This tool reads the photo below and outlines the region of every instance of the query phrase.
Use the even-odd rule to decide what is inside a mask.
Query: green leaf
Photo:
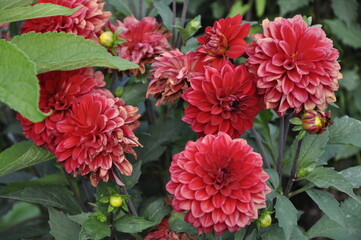
[[[171,10],[168,5],[167,5],[162,1],[158,0],[154,0],[153,2],[154,6],[157,10],[161,17],[166,28],[170,31],[172,28],[173,23],[172,25],[173,14]]]
[[[125,185],[127,189],[131,189],[134,185],[138,183],[139,178],[141,174],[141,167],[142,161],[140,160],[133,164],[133,171],[131,176],[127,176],[123,175],[122,177],[122,181]]]
[[[47,17],[60,15],[69,16],[76,12],[82,6],[72,9],[59,5],[48,3],[41,3],[33,6],[19,7],[2,10],[0,12],[0,24],[3,23],[19,21],[27,19],[31,19],[43,17]]]
[[[355,70],[343,70],[342,73],[343,77],[341,81],[339,81],[340,86],[341,86],[348,90],[348,91],[357,90],[357,88],[360,84],[361,80],[360,81],[360,77],[358,74]]]
[[[80,228],[79,224],[76,223],[70,220],[68,216],[60,211],[58,211],[53,208],[48,208],[49,214],[49,220],[50,230],[51,228],[50,234],[57,240],[73,240],[78,239]]]
[[[31,166],[51,159],[54,159],[54,155],[46,149],[36,146],[30,141],[24,141],[13,145],[0,153],[0,176]]]
[[[335,199],[333,195],[327,192],[313,189],[305,191],[307,192],[307,193],[319,207],[325,214],[338,223],[343,226],[344,226],[344,214],[342,210],[339,205],[338,201]]]
[[[58,185],[41,185],[35,186],[26,187],[22,189],[17,191],[4,194],[0,194],[0,197],[17,200],[35,203],[43,204],[47,206],[59,208],[64,210],[70,213],[77,213],[81,211],[80,207],[74,198],[72,194],[66,187]]]
[[[156,223],[152,222],[149,221],[141,217],[134,216],[130,215],[126,215],[118,219],[114,224],[115,229],[118,231],[126,233],[137,233],[142,231],[145,229],[152,227],[156,225]]]
[[[246,228],[242,228],[242,229],[236,232],[234,236],[234,240],[243,240],[244,237],[246,233]]]
[[[242,0],[236,0],[232,6],[228,15],[228,17],[233,17],[238,14],[243,15],[250,9],[251,5],[249,4],[242,4]]]
[[[256,13],[257,17],[262,17],[264,13],[266,6],[267,1],[265,0],[256,0],[255,3]]]
[[[359,5],[357,1],[358,0],[346,0],[348,1],[340,0],[332,0],[332,1],[331,5],[334,13],[337,17],[338,18],[344,21],[349,26],[351,25],[354,20],[356,20],[358,13],[358,9]]]
[[[317,186],[321,188],[326,188],[333,187],[340,191],[345,193],[354,198],[357,199],[357,198],[352,189],[353,187],[346,178],[345,178],[339,173],[331,168],[317,167],[319,168],[316,168],[307,175],[306,174],[305,179],[313,183]]]
[[[361,204],[358,203],[353,199],[350,198],[341,203],[341,208],[345,214],[345,227],[339,224],[331,219],[326,215],[322,217],[319,221],[308,230],[307,235],[310,239],[316,237],[327,237],[335,240],[354,239],[359,239],[359,236],[361,236],[361,217],[360,219],[361,213]]]
[[[290,123],[292,123],[294,125],[302,125],[302,120],[299,118],[295,117],[290,119]]]
[[[347,179],[352,186],[353,188],[357,188],[361,187],[361,166],[354,166],[356,167],[351,167],[340,172],[341,175],[346,179]]]
[[[85,67],[92,67],[97,66],[102,67],[106,67],[123,70],[138,68],[138,65],[121,58],[112,55],[103,47],[88,39],[85,39],[81,36],[77,36],[71,33],[55,32],[39,33],[32,32],[12,38],[12,43],[25,52],[36,64],[38,73],[46,72],[56,70],[70,70]]]
[[[269,179],[268,180],[271,184],[273,188],[273,189],[277,189],[279,186],[279,176],[276,170],[272,169],[265,169],[265,172],[269,175]]]
[[[168,221],[169,225],[169,229],[178,233],[183,232],[185,232],[191,235],[197,234],[197,228],[194,227],[190,224],[184,221],[184,215],[185,214],[181,213],[172,212],[170,216]]]
[[[15,226],[24,221],[37,217],[41,215],[41,212],[39,208],[35,205],[30,203],[22,202],[17,202],[13,205],[12,209],[7,212],[2,216],[0,218],[0,229],[5,229],[10,227]]]
[[[296,10],[301,8],[302,7],[307,6],[311,0],[277,0],[277,4],[279,5],[280,9],[280,15],[283,16],[288,13]]]
[[[11,43],[4,40],[0,40],[0,63],[0,100],[8,105],[15,110],[21,113],[25,117],[34,122],[42,121],[47,115],[47,114],[41,112],[38,107],[40,87],[36,76],[35,65],[24,52],[23,52]]]
[[[80,240],[85,240],[89,239],[100,240],[110,236],[111,234],[111,230],[109,224],[106,222],[102,222],[98,221],[94,213],[82,213],[80,214],[68,217],[72,220],[80,224],[81,226],[79,237]]]
[[[181,26],[176,26],[176,28],[180,31],[182,39],[183,44],[184,43],[190,38],[202,27],[200,23],[201,21],[201,15],[198,15],[190,21],[188,22],[185,28],[179,27]]]
[[[275,204],[276,215],[275,215],[279,222],[279,226],[282,227],[285,234],[285,240],[289,240],[294,229],[297,225],[297,216],[298,212],[297,210],[289,199],[282,195],[277,195],[276,206]]]
[[[133,15],[131,12],[130,8],[129,7],[128,1],[118,0],[108,0],[109,4],[110,4],[115,7],[115,9],[122,13],[124,16],[128,16]]]
[[[342,118],[337,118],[334,120],[334,124],[330,126],[328,130],[329,132],[329,139],[330,137],[329,143],[334,144],[349,144],[354,146],[361,147],[361,143],[360,139],[361,133],[361,121],[351,118],[347,116],[343,116]]]
[[[0,11],[2,10],[16,7],[20,7],[29,5],[33,3],[37,2],[37,0],[1,0],[0,3]]]
[[[333,34],[338,38],[345,44],[354,48],[361,48],[361,40],[360,42],[361,36],[361,27],[359,24],[355,23],[349,26],[348,26],[340,20],[336,19],[332,20],[324,20],[324,21],[330,28]]]
[[[135,83],[133,84],[129,84],[124,87],[124,92],[122,96],[122,98],[125,102],[127,105],[131,105],[136,106],[141,102],[144,102],[148,85],[149,84],[139,83]]]
[[[0,239],[3,240],[10,240],[29,239],[41,239],[41,236],[43,236],[49,233],[49,228],[48,224],[44,224],[36,222],[33,225],[32,223],[25,225],[23,225],[16,227],[0,231]]]
[[[159,224],[162,220],[170,211],[170,206],[166,205],[164,205],[164,201],[161,197],[160,199],[157,199],[149,203],[147,203],[147,205],[142,214],[143,217],[148,220],[157,224]]]

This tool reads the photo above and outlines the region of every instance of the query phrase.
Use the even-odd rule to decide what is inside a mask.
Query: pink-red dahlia
[[[229,17],[215,21],[213,27],[208,26],[205,31],[205,35],[198,38],[200,46],[196,51],[208,55],[202,60],[207,62],[212,61],[216,58],[223,57],[227,57],[232,59],[240,57],[247,49],[247,45],[244,39],[248,34],[250,29],[250,23],[242,24],[242,16],[239,14],[233,17]]]
[[[137,120],[140,116],[137,112],[138,108],[130,106],[126,106],[123,100],[116,98],[107,98],[106,96],[98,94],[89,94],[72,103],[72,111],[66,118],[56,124],[56,129],[60,133],[57,139],[57,145],[55,151],[55,155],[68,173],[85,175],[89,173],[91,182],[95,187],[100,180],[108,181],[109,177],[114,178],[118,184],[122,184],[113,171],[112,166],[114,165],[123,174],[129,176],[132,172],[132,165],[125,157],[124,153],[130,153],[136,156],[136,152],[131,148],[139,145],[138,139],[133,132],[140,124]]]
[[[69,109],[75,100],[87,94],[105,90],[97,90],[97,88],[105,86],[104,77],[100,71],[95,72],[90,68],[84,68],[70,71],[55,71],[39,74],[38,78],[40,86],[40,95],[39,108],[44,112],[53,112],[43,122],[33,123],[19,114],[17,117],[19,119],[24,131],[26,137],[32,139],[35,144],[39,146],[43,145],[52,152],[55,148],[55,138],[58,134],[56,128],[56,124],[63,119],[69,111]]]
[[[175,211],[179,212],[188,211],[185,216],[185,220],[198,228],[199,234],[215,231],[218,236],[227,230],[234,232],[250,224],[252,220],[257,219],[258,215],[258,209],[266,207],[266,194],[270,192],[269,188],[266,184],[266,180],[269,178],[262,168],[262,159],[260,155],[254,152],[244,139],[232,139],[225,132],[221,132],[217,135],[207,135],[199,139],[195,142],[190,140],[187,144],[184,151],[174,155],[170,169],[171,179],[166,186],[168,192],[175,195],[172,204]]]
[[[288,109],[294,109],[297,113],[303,110],[311,110],[317,107],[322,111],[327,107],[327,103],[336,101],[334,93],[338,88],[338,81],[342,76],[339,71],[341,67],[337,61],[339,54],[333,46],[332,40],[328,39],[325,33],[321,28],[315,27],[308,27],[306,23],[299,14],[294,17],[289,19],[279,17],[272,21],[265,19],[262,24],[264,33],[252,35],[255,41],[251,43],[247,53],[249,57],[248,63],[258,77],[257,84],[260,93],[264,95],[264,99],[267,109],[274,109],[279,115],[283,116]]]
[[[158,100],[156,104],[157,106],[164,102],[169,103],[173,103],[180,98],[181,94],[189,87],[190,77],[191,79],[190,73],[195,71],[198,59],[195,53],[191,52],[185,55],[177,49],[172,51],[163,53],[160,57],[155,58],[156,61],[152,64],[153,70],[151,70],[151,81],[149,84],[147,93],[146,97],[148,98],[151,94],[154,94],[154,98]]]
[[[127,41],[117,46],[116,48],[118,56],[138,64],[140,67],[139,72],[144,73],[145,71],[145,65],[154,62],[154,58],[166,51],[172,49],[168,42],[170,35],[165,29],[161,27],[161,24],[157,23],[156,19],[152,17],[146,17],[138,21],[134,16],[129,16],[124,19],[124,23],[117,21],[115,25],[110,24],[109,27],[114,33],[117,29],[122,28],[122,32],[117,36]],[[133,74],[138,74],[138,69],[130,70]]]
[[[25,33],[32,31],[44,33],[54,31],[71,33],[82,36],[87,39],[90,39],[98,43],[98,37],[101,33],[102,29],[111,16],[111,12],[106,12],[102,11],[105,3],[100,2],[103,0],[39,0],[36,4],[43,3],[52,3],[70,8],[82,7],[70,16],[58,16],[39,18],[26,20],[22,28],[22,32]]]
[[[206,67],[204,73],[198,73],[193,75],[191,81],[191,86],[183,93],[182,98],[189,103],[185,110],[185,115],[182,120],[192,125],[193,131],[197,132],[201,135],[210,134],[215,134],[220,131],[228,133],[232,138],[236,138],[243,134],[246,129],[252,128],[254,118],[262,108],[259,97],[256,91],[253,74],[249,73],[244,65],[235,66],[228,61],[219,69],[211,67]]]

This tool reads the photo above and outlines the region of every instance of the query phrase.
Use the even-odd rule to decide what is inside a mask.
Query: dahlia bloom
[[[163,53],[160,57],[155,58],[156,61],[152,64],[153,70],[151,70],[151,81],[149,84],[147,94],[146,96],[147,98],[152,94],[156,95],[153,97],[158,100],[156,104],[157,106],[164,102],[169,103],[173,103],[180,98],[181,94],[189,87],[190,75],[191,72],[195,71],[197,62],[197,56],[192,52],[185,55],[177,49],[172,51]]]
[[[57,123],[56,128],[59,133],[56,144],[55,155],[68,173],[79,174],[83,175],[90,174],[91,183],[96,186],[100,180],[108,181],[109,177],[114,178],[119,185],[122,185],[121,181],[118,179],[112,169],[113,164],[117,167],[122,174],[129,176],[132,172],[132,165],[125,157],[124,153],[130,153],[136,156],[135,151],[131,148],[140,145],[137,138],[133,132],[140,124],[137,120],[140,116],[136,107],[126,106],[123,100],[116,98],[107,98],[106,96],[98,94],[89,94],[72,103],[72,111],[66,118]]]
[[[200,46],[196,51],[208,55],[203,61],[211,61],[218,57],[227,57],[232,59],[240,57],[247,49],[247,45],[244,39],[248,34],[250,29],[250,23],[242,24],[242,16],[239,14],[233,17],[229,17],[215,21],[213,27],[208,26],[205,31],[205,35],[198,38]]]
[[[98,43],[98,37],[101,33],[102,29],[111,16],[111,12],[102,12],[105,3],[100,2],[103,0],[39,0],[36,4],[43,3],[52,3],[70,8],[82,7],[70,16],[56,16],[32,19],[26,20],[22,28],[22,32],[25,33],[32,31],[43,33],[55,31],[71,33],[82,36],[87,39],[90,39]]]
[[[232,138],[236,138],[243,134],[246,129],[252,128],[254,118],[262,108],[259,97],[256,91],[253,74],[249,73],[244,65],[235,66],[228,61],[219,70],[212,67],[206,67],[204,73],[200,73],[194,74],[191,80],[191,86],[183,93],[182,98],[189,103],[185,110],[185,115],[181,120],[192,125],[192,130],[199,133],[201,136],[207,134],[215,134],[220,131],[228,133]]]
[[[78,98],[90,93],[93,93],[105,90],[96,90],[96,88],[105,86],[104,77],[100,71],[94,72],[92,68],[83,68],[70,71],[55,71],[39,74],[38,78],[40,86],[40,95],[39,108],[44,112],[53,112],[43,122],[33,123],[18,113],[17,117],[23,128],[26,137],[32,139],[35,144],[39,146],[44,145],[48,150],[53,151],[55,148],[55,137],[59,134],[55,126],[59,121],[63,120],[68,113],[73,102]]]
[[[124,23],[117,21],[115,25],[109,24],[109,29],[113,32],[122,27],[121,33],[117,36],[127,41],[116,47],[117,55],[122,58],[133,62],[139,65],[141,74],[145,72],[145,64],[153,63],[154,57],[158,56],[164,52],[171,49],[171,47],[168,42],[171,35],[169,33],[165,33],[167,29],[161,28],[161,24],[157,23],[156,19],[152,17],[146,17],[138,21],[134,16],[129,16],[124,19]],[[138,72],[138,68],[130,71],[136,75]]]
[[[271,191],[265,182],[269,178],[262,168],[262,159],[260,155],[254,152],[244,139],[233,139],[223,131],[216,135],[207,135],[199,139],[195,142],[190,140],[187,144],[184,151],[174,155],[170,169],[171,179],[166,186],[168,192],[175,195],[172,204],[175,211],[179,212],[188,211],[185,216],[185,220],[198,228],[198,234],[207,233],[214,231],[218,236],[227,230],[231,232],[237,231],[251,223],[251,221],[258,218],[258,209],[266,207],[266,194]]]
[[[279,115],[283,116],[288,109],[295,109],[296,113],[304,110],[311,110],[317,107],[322,111],[327,107],[327,103],[336,101],[334,93],[338,88],[338,81],[342,76],[339,71],[341,67],[337,61],[339,54],[333,46],[332,40],[328,39],[325,33],[322,29],[315,27],[308,27],[306,23],[299,14],[294,17],[289,19],[278,17],[273,21],[264,20],[262,24],[264,33],[252,35],[255,41],[251,43],[247,53],[249,57],[248,63],[258,77],[257,84],[260,94],[264,95],[264,99],[267,109],[274,109]]]

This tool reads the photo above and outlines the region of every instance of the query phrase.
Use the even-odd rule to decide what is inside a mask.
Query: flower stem
[[[155,123],[156,115],[154,107],[152,103],[149,99],[146,99],[145,102],[146,113],[149,126],[150,125],[151,125]]]
[[[295,191],[291,192],[288,194],[288,198],[290,198],[296,195],[308,190],[309,189],[313,188],[315,185],[311,183],[312,184],[309,184]]]
[[[266,168],[271,168],[269,161],[267,157],[265,149],[258,133],[255,128],[256,127],[252,127],[252,132],[256,140],[258,146],[261,152],[261,155],[265,165],[268,167]]]
[[[282,175],[282,164],[284,152],[284,142],[285,125],[285,121],[284,117],[281,118],[280,129],[279,140],[278,153],[276,169],[280,179],[280,183],[281,185]]]
[[[186,16],[188,5],[189,0],[184,0],[184,2],[182,12],[181,19],[181,23],[180,27],[183,28],[185,23]],[[177,48],[179,48],[179,50],[182,44],[182,40],[180,32],[178,35],[177,42]]]
[[[87,212],[87,211],[84,205],[81,200],[80,196],[76,190],[74,183],[67,173],[63,171],[62,171],[64,174],[69,184],[71,191],[72,191],[75,198],[78,202],[83,212]]]
[[[139,9],[138,16],[139,21],[142,17],[143,13],[143,0],[138,0],[138,5],[139,7],[138,11]]]
[[[289,196],[288,195],[292,187],[296,176],[296,172],[299,156],[302,145],[302,139],[298,141],[297,147],[294,160],[291,171],[289,179],[286,187],[284,193],[285,196]]]
[[[176,21],[176,0],[173,0],[172,3],[172,11],[173,15],[172,24],[175,25]],[[172,27],[172,28],[173,44],[171,45],[175,46],[176,40],[176,34],[175,36],[176,31],[175,27]]]

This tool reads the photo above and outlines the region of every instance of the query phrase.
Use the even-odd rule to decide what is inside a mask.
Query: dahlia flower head
[[[63,166],[68,173],[80,174],[83,175],[90,174],[90,181],[95,187],[101,179],[107,183],[109,177],[114,178],[118,185],[124,185],[117,177],[112,167],[114,165],[123,174],[129,176],[132,174],[132,164],[125,158],[125,153],[133,154],[136,158],[136,154],[132,147],[139,146],[138,138],[134,134],[134,130],[140,125],[137,120],[140,116],[136,107],[126,105],[122,99],[116,98],[110,98],[102,94],[97,93],[85,95],[72,105],[72,114],[70,114],[56,125],[56,130],[60,133],[56,140],[56,148],[54,153],[58,160]]]
[[[180,98],[181,94],[189,87],[190,83],[191,73],[195,71],[197,63],[199,58],[197,57],[195,53],[191,52],[185,55],[177,49],[168,52],[164,52],[160,57],[156,57],[155,61],[151,66],[155,68],[150,71],[151,75],[150,78],[151,80],[149,84],[146,96],[148,99],[150,95],[154,94],[154,98],[158,100],[156,104],[157,106],[164,102],[169,103],[173,103]]]
[[[40,95],[39,106],[40,110],[47,113],[52,111],[51,115],[41,122],[34,123],[25,118],[20,114],[16,115],[21,124],[26,137],[32,139],[35,145],[42,146],[53,152],[55,148],[55,139],[59,134],[56,128],[56,124],[68,115],[73,102],[78,98],[88,94],[106,90],[96,89],[105,86],[104,77],[100,71],[94,72],[92,68],[83,68],[81,69],[66,71],[55,71],[39,74],[38,78],[40,86]]]
[[[174,155],[170,168],[170,175],[171,179],[166,186],[167,191],[174,195],[172,206],[176,212],[182,212],[187,211],[184,219],[198,229],[198,234],[207,233],[214,231],[216,235],[220,235],[227,230],[231,232],[237,231],[249,224],[254,220],[258,218],[258,209],[266,208],[266,195],[272,190],[266,185],[266,181],[269,177],[264,171],[262,167],[262,159],[260,155],[254,152],[244,139],[232,139],[227,133],[221,132],[216,135],[207,135],[195,141],[188,141],[184,151]]]
[[[134,69],[130,70],[135,76],[139,71],[143,74],[145,71],[145,65],[154,62],[154,58],[162,53],[171,49],[171,47],[168,41],[171,35],[157,22],[155,18],[151,17],[146,17],[138,21],[134,16],[129,16],[124,19],[123,23],[117,20],[115,25],[109,23],[108,26],[111,31],[114,32],[120,28],[122,28],[121,32],[118,36],[126,41],[116,47],[117,55],[122,58],[133,62],[139,65],[140,69]]]
[[[267,109],[273,109],[282,117],[289,109],[293,109],[298,113],[304,109],[311,110],[317,107],[322,111],[327,107],[327,103],[336,101],[334,91],[338,90],[338,81],[342,76],[339,71],[341,67],[337,61],[339,53],[333,46],[333,42],[329,39],[321,28],[315,27],[309,27],[299,14],[292,18],[286,19],[278,16],[273,22],[266,19],[262,21],[263,34],[256,34],[252,36],[255,41],[251,42],[247,51],[248,59],[248,64],[257,76],[257,87],[259,91],[264,97],[264,101]]]
[[[90,39],[98,43],[98,37],[101,33],[104,26],[111,16],[111,12],[103,11],[104,3],[100,0],[39,0],[34,4],[47,3],[55,4],[71,8],[83,6],[70,16],[56,16],[32,19],[26,20],[22,28],[22,32],[25,33],[32,31],[43,33],[55,31],[71,33],[82,36],[87,39]]]
[[[249,73],[247,69],[244,65],[235,66],[227,60],[217,68],[205,67],[205,73],[198,72],[192,75],[190,87],[183,93],[182,98],[189,103],[185,110],[185,114],[182,120],[187,123],[191,124],[192,130],[199,133],[200,137],[209,134],[215,134],[221,131],[225,132],[233,138],[237,138],[248,129],[252,128],[254,118],[262,108],[261,100],[256,90],[253,74]]]
[[[208,26],[205,31],[205,35],[200,37],[197,39],[201,46],[197,50],[197,52],[205,54],[202,58],[204,62],[212,61],[218,58],[227,57],[233,59],[240,57],[247,49],[247,45],[244,39],[248,34],[250,29],[250,23],[242,24],[242,16],[239,14],[233,17],[229,17],[215,21],[213,27]]]

